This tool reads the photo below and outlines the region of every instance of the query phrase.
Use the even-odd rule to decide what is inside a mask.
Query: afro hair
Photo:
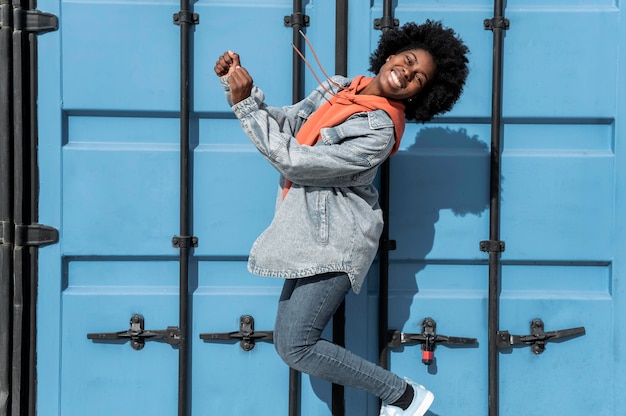
[[[419,94],[416,100],[405,100],[405,115],[408,120],[416,120],[422,122],[427,122],[437,115],[449,111],[461,95],[468,73],[468,57],[469,49],[452,29],[443,27],[442,22],[429,20],[420,25],[410,22],[397,29],[387,30],[382,34],[377,48],[370,57],[370,71],[377,74],[385,63],[388,57],[411,49],[422,49],[428,52],[434,60],[436,66],[435,75]]]

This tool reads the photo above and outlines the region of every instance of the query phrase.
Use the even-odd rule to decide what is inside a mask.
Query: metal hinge
[[[19,30],[37,34],[43,34],[49,32],[58,30],[58,17],[50,13],[43,12],[38,10],[27,10],[17,8],[13,10],[13,22],[14,30]]]
[[[39,224],[24,225],[14,224],[9,221],[0,221],[0,244],[13,244],[16,246],[35,246],[40,247],[58,242],[59,236],[58,230],[50,226]]]
[[[403,333],[394,329],[388,332],[388,346],[391,348],[396,348],[406,344],[422,344],[422,363],[426,365],[432,364],[434,360],[434,351],[437,344],[456,345],[477,345],[479,341],[475,338],[454,337],[436,334],[436,323],[434,319],[427,317],[422,322],[422,330],[421,334]]]
[[[241,348],[245,351],[251,351],[255,346],[255,340],[273,341],[273,331],[254,331],[254,318],[250,315],[244,315],[240,317],[240,330],[235,332],[215,333],[208,333],[200,334],[200,338],[210,342],[221,341],[230,342],[239,340]]]
[[[546,343],[550,341],[561,341],[565,339],[583,335],[585,334],[585,328],[581,327],[547,332],[544,332],[544,324],[542,320],[537,318],[531,321],[530,326],[530,330],[531,334],[523,336],[517,335],[512,335],[507,331],[498,331],[496,343],[499,349],[507,349],[513,346],[520,346],[529,345],[533,354],[539,354],[543,353],[546,347]]]
[[[144,330],[144,317],[140,314],[135,314],[131,316],[129,329],[124,331],[103,333],[88,333],[87,338],[96,341],[109,341],[130,340],[131,347],[136,350],[140,350],[144,348],[146,341],[162,341],[171,345],[177,345],[180,343],[181,333],[179,327],[169,327],[165,330]]]

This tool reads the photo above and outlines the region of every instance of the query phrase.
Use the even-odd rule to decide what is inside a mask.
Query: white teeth
[[[395,71],[392,71],[391,74],[390,73],[392,83],[394,84],[396,88],[401,88],[402,86],[401,82],[398,76]]]

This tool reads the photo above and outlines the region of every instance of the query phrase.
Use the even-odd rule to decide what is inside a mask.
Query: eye
[[[408,65],[411,65],[412,63],[411,59],[409,55],[406,55],[406,60]]]

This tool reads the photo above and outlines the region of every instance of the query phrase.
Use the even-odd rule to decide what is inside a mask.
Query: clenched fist
[[[241,101],[250,96],[253,84],[253,79],[245,68],[241,67],[239,55],[231,51],[227,51],[217,59],[214,69],[217,76],[221,77],[228,75],[228,80],[227,81],[230,87],[232,100],[234,104],[236,104]]]

